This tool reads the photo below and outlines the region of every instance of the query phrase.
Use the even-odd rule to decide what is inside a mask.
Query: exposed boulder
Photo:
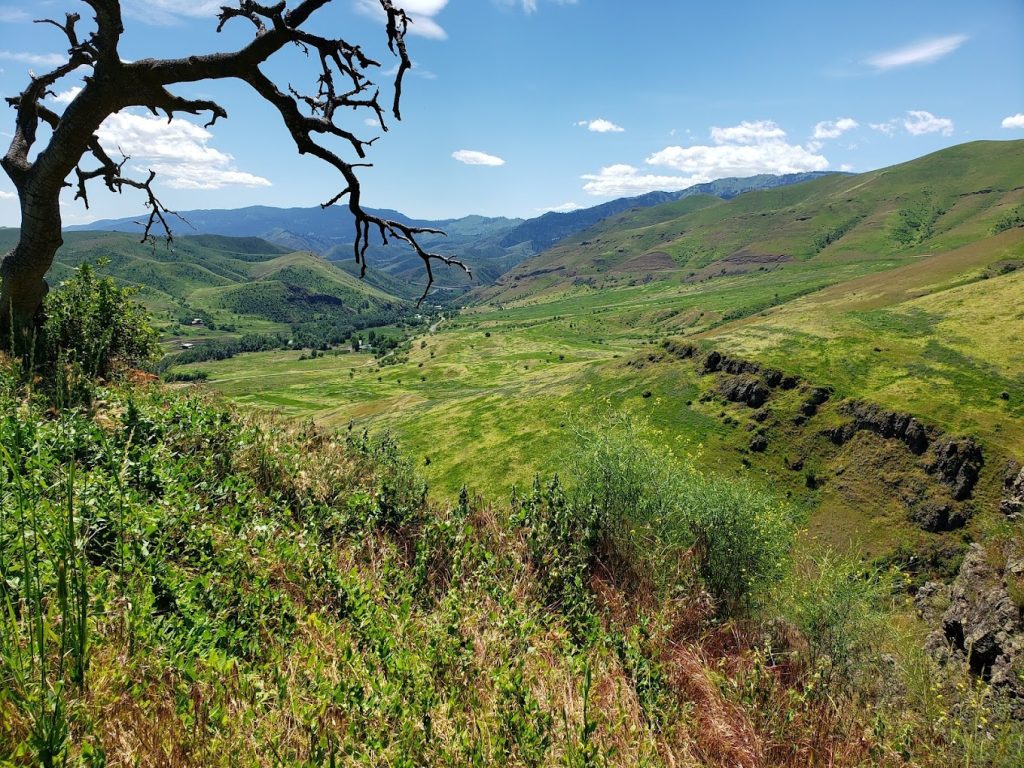
[[[673,340],[665,340],[662,344],[662,346],[668,354],[680,360],[693,358],[699,350],[694,344],[681,342]]]
[[[914,506],[910,513],[911,520],[924,530],[930,532],[938,532],[955,530],[963,527],[970,517],[969,511],[955,504],[933,500],[926,500]]]
[[[768,446],[768,439],[766,435],[760,432],[753,437],[749,445],[749,450],[752,452],[760,453],[765,451]]]
[[[1004,484],[1005,495],[1000,504],[1000,511],[1007,516],[1014,518],[1024,513],[1024,469],[1012,462],[1008,467],[1007,475]],[[1016,476],[1011,470],[1017,469]]]
[[[930,472],[938,475],[941,480],[951,488],[953,497],[957,500],[968,498],[977,482],[983,462],[981,447],[971,438],[961,438],[945,437],[934,445],[934,459],[928,468]]]
[[[704,359],[702,372],[706,374],[719,371],[722,359],[722,355],[716,351],[712,350]]]
[[[762,382],[758,379],[748,375],[741,375],[724,380],[718,384],[716,391],[723,397],[732,402],[741,402],[753,408],[760,408],[771,395],[771,390]]]
[[[931,437],[927,428],[915,418],[909,414],[887,411],[871,403],[855,401],[842,404],[841,411],[852,417],[852,421],[828,431],[829,437],[838,445],[846,444],[857,431],[864,430],[873,432],[885,438],[897,439],[904,443],[915,455],[922,455],[929,446]]]
[[[830,387],[810,387],[807,391],[807,397],[800,407],[800,413],[807,417],[811,417],[817,413],[818,407],[828,401],[832,395],[833,391]]]
[[[755,362],[724,355],[716,351],[710,351],[704,359],[703,364],[703,373],[722,372],[734,375],[747,374],[759,374],[762,370],[761,365]]]
[[[1018,704],[1015,708],[1017,716],[1024,716],[1024,689],[1019,674],[1024,668],[1024,626],[1020,608],[1011,597],[1006,582],[1007,571],[996,567],[990,557],[980,545],[974,544],[970,548],[948,595],[949,605],[942,614],[941,627],[928,638],[928,649],[941,658],[954,658],[967,662],[971,671],[1007,693]],[[919,593],[918,606],[920,611],[924,602]],[[941,591],[936,587],[931,596]]]

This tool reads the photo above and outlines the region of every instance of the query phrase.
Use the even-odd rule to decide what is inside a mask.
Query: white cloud
[[[895,133],[898,127],[898,121],[894,119],[883,123],[870,123],[869,126],[871,129],[885,134],[891,136]]]
[[[844,163],[839,166],[839,170],[843,172],[851,172],[854,170],[854,166],[848,163]]]
[[[15,193],[0,190],[0,200],[13,200],[17,197]]]
[[[121,5],[126,17],[138,20],[148,24],[159,26],[167,26],[179,23],[182,17],[191,18],[208,18],[212,21],[215,20],[221,6],[226,4],[221,0],[122,0]]]
[[[1011,129],[1018,128],[1024,129],[1024,113],[1017,113],[1017,114],[1009,116],[1003,119],[1001,123],[1002,127]]]
[[[625,164],[617,164],[601,168],[598,174],[585,174],[581,178],[586,182],[583,186],[584,191],[595,196],[610,196],[614,197],[633,196],[656,190],[665,191],[675,191],[684,189],[706,180],[695,176],[686,178],[653,174],[643,174],[635,167]]]
[[[957,34],[948,36],[928,39],[911,44],[901,48],[873,55],[865,62],[879,72],[910,65],[930,63],[953,52],[969,39],[967,35]]]
[[[591,120],[583,120],[576,123],[577,126],[585,126],[589,131],[599,133],[620,132],[624,132],[624,128],[612,122],[602,118]]]
[[[542,213],[552,212],[557,213],[565,213],[581,209],[583,206],[580,205],[574,202],[567,202],[560,205],[536,209]]]
[[[122,112],[109,116],[97,131],[101,144],[115,160],[121,151],[132,159],[132,167],[139,172],[151,169],[157,173],[161,182],[173,188],[184,189],[219,189],[226,186],[270,186],[271,182],[264,178],[236,169],[232,156],[209,146],[209,141],[214,137],[208,130],[183,119],[166,120],[160,117]]]
[[[844,133],[859,127],[859,123],[852,118],[847,117],[845,118],[840,118],[834,121],[822,121],[816,124],[813,132],[812,139],[817,140],[834,139],[839,137]]]
[[[46,67],[55,67],[67,61],[67,56],[59,54],[36,54],[24,52],[14,52],[6,50],[0,50],[0,60],[7,60],[27,64],[31,66]]]
[[[717,144],[754,144],[768,140],[785,138],[786,133],[772,121],[742,121],[739,125],[725,128],[712,127],[711,132],[712,140]]]
[[[447,40],[447,32],[433,19],[448,5],[448,0],[403,0],[395,5],[404,9],[410,17],[409,33],[423,37],[440,40]],[[355,0],[355,9],[364,15],[374,18],[383,18],[384,13],[378,0]]]
[[[493,0],[496,5],[507,7],[521,7],[525,13],[529,14],[534,13],[538,10],[539,0]],[[556,5],[575,5],[579,0],[552,0]]]
[[[674,191],[724,177],[743,177],[761,174],[781,174],[826,170],[830,162],[810,147],[789,144],[785,141],[786,133],[772,121],[745,122],[726,128],[713,127],[711,133],[715,145],[670,146],[645,158],[647,165],[664,167],[676,171],[679,175],[665,175],[643,172],[629,164],[617,164],[602,168],[599,173],[583,176],[585,192],[599,196],[635,195],[657,190]]]
[[[58,92],[55,96],[51,97],[51,100],[60,104],[69,104],[82,90],[82,88],[78,86],[74,86],[64,91]]]
[[[0,23],[11,23],[28,21],[31,18],[25,10],[14,8],[8,9],[0,9]]]
[[[459,150],[452,153],[452,157],[458,161],[468,165],[500,166],[505,164],[505,160],[499,157],[482,152],[473,150]]]
[[[907,132],[913,135],[919,135],[940,132],[945,136],[952,136],[954,125],[952,120],[948,118],[937,117],[929,112],[922,110],[909,110],[908,117],[903,120],[903,125]]]

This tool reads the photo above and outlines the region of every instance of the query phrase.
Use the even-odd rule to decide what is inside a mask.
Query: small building
[[[195,326],[203,326],[204,324],[203,320],[200,318],[195,318],[191,321],[190,325]]]

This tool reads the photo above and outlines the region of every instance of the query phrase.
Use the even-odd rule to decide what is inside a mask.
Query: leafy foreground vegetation
[[[888,578],[834,558],[790,565],[796,521],[778,501],[738,483],[704,475],[693,457],[680,460],[645,446],[626,421],[583,435],[566,477],[540,480],[505,506],[462,497],[452,505],[437,505],[392,441],[289,425],[237,411],[194,391],[173,394],[157,383],[122,383],[95,389],[90,406],[54,411],[47,396],[7,363],[0,384],[0,765],[740,765],[1019,765],[1023,743],[990,690],[935,667],[899,622]]]

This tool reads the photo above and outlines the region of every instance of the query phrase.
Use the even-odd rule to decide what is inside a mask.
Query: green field
[[[854,178],[825,178],[781,190],[750,193],[730,202],[696,198],[627,214],[582,235],[587,245],[569,243],[526,263],[431,332],[412,337],[409,352],[392,364],[340,350],[302,361],[297,351],[261,353],[192,366],[207,373],[210,385],[235,400],[334,427],[392,431],[437,493],[451,497],[463,484],[489,497],[501,499],[539,473],[557,471],[579,428],[614,410],[634,412],[675,451],[697,453],[721,472],[742,472],[789,495],[811,511],[811,531],[832,543],[883,553],[908,542],[929,547],[942,537],[921,537],[885,484],[860,475],[875,462],[901,464],[882,442],[836,451],[819,434],[841,417],[828,408],[805,428],[793,429],[780,416],[768,451],[750,452],[751,409],[715,396],[716,376],[701,376],[690,361],[665,360],[638,366],[634,362],[660,353],[663,339],[680,339],[771,365],[808,383],[834,388],[833,401],[867,400],[889,410],[911,413],[944,433],[977,437],[989,458],[975,507],[987,510],[998,487],[997,468],[1024,445],[1024,313],[1024,229],[1015,226],[993,234],[998,217],[1018,204],[1022,192],[1009,188],[1004,167],[989,173],[1003,184],[990,194],[964,196],[955,185],[923,196],[947,200],[917,245],[901,245],[903,217],[893,214],[893,196],[907,209],[907,191],[937,163],[933,156],[902,167]],[[860,209],[848,231],[814,252],[811,221],[824,210],[838,220],[836,197],[855,200]],[[975,158],[998,150],[1019,165],[1022,142],[951,149],[954,165],[966,150]],[[690,247],[690,262],[676,269],[648,249],[664,240],[667,253]],[[778,394],[772,402],[779,413],[797,413],[800,394]],[[595,260],[588,250],[599,239],[616,246],[614,261]],[[816,485],[788,467],[798,462],[829,480]],[[875,186],[870,204],[850,195],[861,185]],[[713,250],[720,257],[694,269]],[[600,280],[578,279],[588,268]],[[956,181],[973,188],[984,178]]]

